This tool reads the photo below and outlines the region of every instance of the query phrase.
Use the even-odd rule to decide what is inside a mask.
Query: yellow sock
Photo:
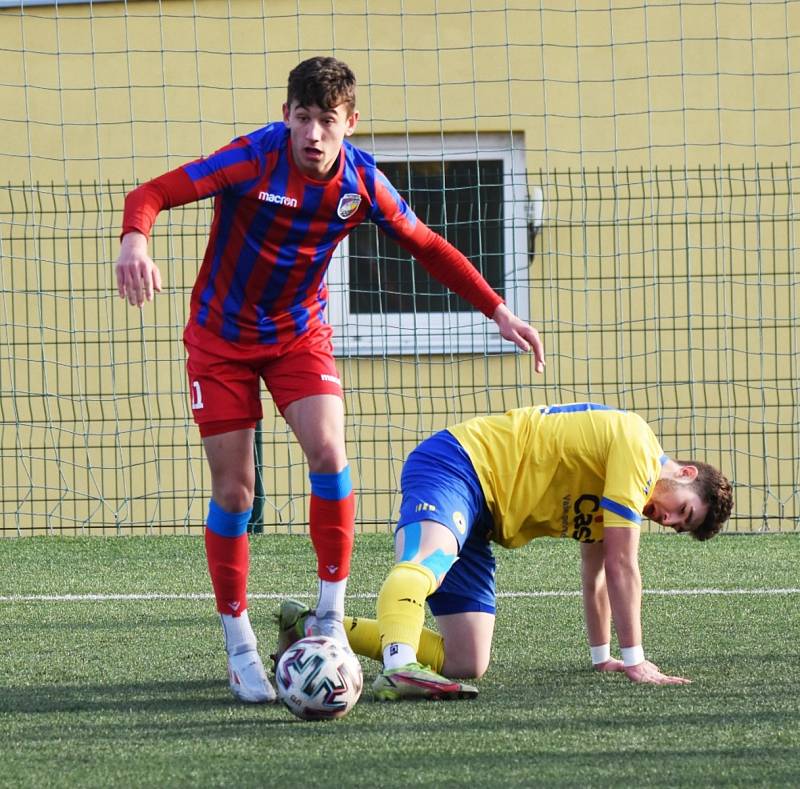
[[[436,588],[436,579],[434,573],[426,567],[410,562],[402,562],[395,565],[382,585],[377,602],[377,615],[381,646],[381,650],[391,643],[409,644],[416,653],[419,649],[425,614],[425,600]]]
[[[417,652],[418,662],[431,667],[431,669],[437,673],[441,673],[443,667],[445,654],[444,649],[444,641],[441,635],[437,632],[423,627],[419,647]]]
[[[344,626],[350,647],[355,653],[378,661],[382,659],[381,645],[377,620],[344,616]]]
[[[380,662],[382,658],[381,640],[377,620],[358,617],[344,617],[344,626],[351,648],[358,654]],[[444,659],[444,644],[442,636],[437,632],[428,628],[423,628],[417,653],[419,662],[429,666],[439,674],[442,670]]]

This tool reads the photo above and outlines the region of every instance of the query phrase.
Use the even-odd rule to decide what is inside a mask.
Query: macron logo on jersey
[[[268,192],[260,191],[258,194],[258,200],[266,202],[275,203],[293,208],[298,207],[298,202],[295,198],[291,198],[286,196]]]

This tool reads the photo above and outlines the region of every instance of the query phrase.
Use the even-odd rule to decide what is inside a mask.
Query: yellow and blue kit
[[[428,602],[434,614],[468,611],[494,611],[494,562],[488,541],[510,548],[520,547],[538,536],[567,537],[586,543],[602,540],[605,525],[639,528],[643,510],[667,458],[652,430],[639,415],[593,403],[576,403],[515,409],[504,414],[474,418],[432,436],[410,453],[401,478],[403,496],[397,529],[428,519],[443,524],[452,531],[459,543],[459,557]]]

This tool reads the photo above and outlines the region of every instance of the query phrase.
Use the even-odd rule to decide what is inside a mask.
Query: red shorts
[[[252,427],[263,417],[259,379],[263,379],[279,411],[283,414],[287,406],[296,400],[313,395],[332,394],[343,397],[340,379],[333,356],[332,329],[325,323],[286,343],[267,345],[230,342],[191,321],[184,330],[183,341],[188,355],[186,364],[189,381],[192,414],[203,436]]]

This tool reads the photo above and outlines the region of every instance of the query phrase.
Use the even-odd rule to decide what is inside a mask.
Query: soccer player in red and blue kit
[[[311,490],[309,530],[317,558],[319,593],[312,631],[348,643],[343,629],[344,601],[353,543],[355,503],[345,446],[343,394],[332,351],[331,330],[324,317],[327,295],[324,276],[337,243],[367,218],[412,253],[431,274],[494,321],[501,335],[525,351],[532,351],[537,372],[544,370],[543,346],[537,331],[512,313],[463,254],[423,224],[380,171],[371,156],[345,141],[356,129],[355,77],[347,65],[329,56],[304,60],[290,74],[283,120],[239,138],[208,157],[186,164],[135,189],[126,198],[116,278],[120,296],[139,308],[161,290],[161,273],[148,254],[148,237],[159,211],[214,196],[214,213],[207,249],[192,293],[190,315],[184,334],[193,418],[198,424],[211,474],[211,493],[205,535],[207,561],[223,629],[231,691],[245,702],[271,702],[276,696],[266,677],[248,615],[246,594],[249,560],[247,531],[254,495],[253,429],[262,415],[258,379],[263,379],[276,405],[294,433],[308,461]]]

